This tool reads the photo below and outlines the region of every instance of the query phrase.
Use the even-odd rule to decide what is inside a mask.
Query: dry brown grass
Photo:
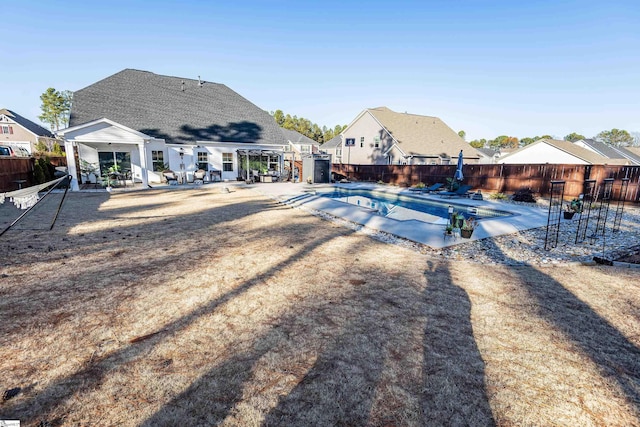
[[[377,241],[242,189],[225,195],[207,186],[199,190],[168,190],[113,194],[70,194],[55,230],[43,231],[52,216],[44,209],[0,239],[0,298],[0,392],[20,386],[20,394],[0,404],[0,419],[21,419],[24,425],[134,425],[157,426],[190,425],[372,425],[376,426],[451,425],[640,425],[640,270],[593,266],[550,268],[491,266],[460,262],[451,263]]]

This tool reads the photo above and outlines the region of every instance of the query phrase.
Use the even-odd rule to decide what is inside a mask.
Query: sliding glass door
[[[114,165],[117,165],[117,171],[122,173],[126,173],[127,171],[131,172],[131,156],[130,152],[100,152],[98,153],[100,169],[100,173],[102,176],[105,172],[109,172]]]

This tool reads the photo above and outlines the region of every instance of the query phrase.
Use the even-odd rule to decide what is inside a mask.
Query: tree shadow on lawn
[[[266,333],[256,339],[251,351],[238,353],[205,374],[145,422],[145,426],[205,423],[211,425],[225,422],[247,423],[245,417],[254,412],[251,422],[266,425],[439,425],[448,424],[495,425],[484,387],[484,365],[474,340],[470,320],[470,300],[462,289],[454,285],[445,263],[425,271],[426,289],[400,273],[393,278],[382,268],[370,273],[380,279],[374,282],[356,281],[350,292],[337,298],[329,292],[299,303],[293,311],[288,312]],[[273,363],[266,370],[274,375],[264,378],[261,358]],[[260,412],[276,403],[262,421]],[[328,284],[327,290],[336,289],[340,284]],[[294,379],[282,373],[293,373]]]
[[[245,293],[255,285],[278,273],[283,269],[307,256],[313,250],[337,237],[343,236],[352,232],[344,229],[338,229],[321,238],[315,237],[311,233],[306,240],[304,235],[299,235],[300,241],[304,241],[293,255],[285,259],[258,276],[245,281],[232,290],[205,304],[193,311],[152,331],[142,341],[134,342],[104,356],[95,358],[85,364],[87,365],[73,374],[55,381],[34,395],[26,396],[13,405],[6,405],[0,409],[0,418],[19,419],[28,422],[37,422],[33,419],[34,413],[44,421],[51,414],[56,414],[56,408],[63,407],[66,400],[73,396],[99,388],[109,373],[147,354],[155,347],[164,341],[184,330],[203,316],[208,315],[227,302]],[[314,232],[314,227],[307,227],[306,232],[310,233]],[[274,228],[271,232],[278,235],[278,229]],[[229,363],[234,364],[233,358]]]
[[[144,225],[119,226],[117,230],[109,229],[85,233],[81,236],[50,235],[47,244],[53,251],[41,246],[40,251],[46,252],[46,264],[60,262],[60,268],[69,270],[62,281],[53,281],[47,277],[36,278],[30,277],[24,279],[25,286],[4,295],[0,306],[7,308],[0,311],[0,330],[3,334],[22,333],[22,318],[31,323],[42,316],[57,317],[61,311],[69,311],[77,314],[83,304],[91,304],[92,300],[106,292],[113,294],[126,289],[129,298],[146,290],[135,286],[136,277],[158,274],[166,281],[183,271],[187,271],[201,264],[205,264],[214,256],[225,249],[225,242],[241,234],[243,230],[229,230],[227,223],[271,209],[280,209],[273,201],[265,201],[234,203],[210,208],[187,215],[177,213],[171,218],[159,217]],[[95,253],[101,254],[99,259],[84,263],[83,268],[74,270],[67,267],[76,257],[82,258]],[[60,250],[55,249],[61,242],[55,238],[72,240],[72,249]],[[178,222],[180,233],[172,234],[165,232],[173,221]],[[38,252],[38,247],[22,242],[23,250],[31,254]],[[110,261],[108,271],[99,260],[103,258]],[[215,238],[203,237],[202,232],[215,234]],[[150,243],[153,247],[142,252],[141,248]],[[171,272],[165,271],[168,265],[172,266]],[[5,279],[20,280],[19,276]],[[278,229],[271,231],[277,235]],[[15,250],[7,253],[15,255]],[[27,282],[35,282],[27,287]],[[213,230],[207,228],[213,225]]]
[[[428,267],[424,274],[428,283],[424,293],[426,302],[431,308],[424,330],[424,370],[423,374],[424,392],[422,404],[425,425],[458,425],[491,426],[495,423],[487,395],[485,383],[485,365],[474,338],[471,320],[471,302],[465,290],[453,283],[450,273],[443,263],[437,264],[428,261]]]
[[[629,403],[636,409],[636,414],[640,414],[640,349],[626,338],[618,329],[555,279],[536,268],[525,266],[521,267],[512,267],[512,271],[520,277],[516,284],[528,293],[533,301],[537,301],[537,315],[555,326],[572,344],[593,361],[603,378],[612,378],[617,383]],[[494,244],[493,251],[501,252],[500,248]]]

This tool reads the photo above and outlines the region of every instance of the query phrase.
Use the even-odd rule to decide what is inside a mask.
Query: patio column
[[[75,159],[75,153],[74,146],[73,142],[69,141],[65,139],[64,141],[66,158],[67,160],[67,166],[68,172],[72,177],[71,183],[70,187],[71,191],[79,191],[79,186],[77,178],[77,167]]]
[[[146,154],[146,144],[149,140],[143,140],[142,144],[138,144],[139,155],[140,155],[141,176],[143,188],[148,188],[148,172]]]

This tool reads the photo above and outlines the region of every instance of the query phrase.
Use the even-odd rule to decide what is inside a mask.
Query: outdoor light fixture
[[[454,210],[453,206],[449,205],[448,208],[448,212],[450,216],[452,214]]]
[[[180,158],[183,159],[184,155],[184,150],[182,147],[179,152]]]

